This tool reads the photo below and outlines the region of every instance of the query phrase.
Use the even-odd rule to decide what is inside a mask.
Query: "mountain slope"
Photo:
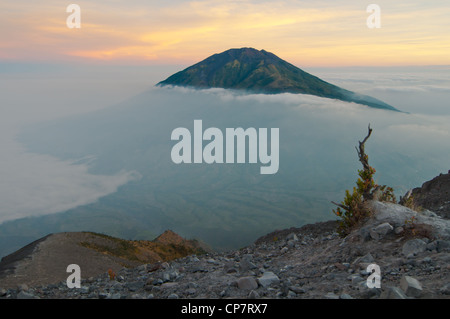
[[[264,50],[259,51],[252,48],[242,48],[240,49],[231,49],[221,53],[212,55],[204,60],[181,71],[158,83],[159,86],[169,85],[194,87],[199,88],[219,88],[245,90],[256,93],[276,94],[281,93],[294,93],[307,94],[361,104],[376,108],[399,111],[393,107],[370,96],[362,95],[340,88],[306,72],[283,60],[271,53]]]
[[[441,217],[449,219],[450,217],[450,169],[447,174],[442,174],[422,184],[422,186],[413,189],[405,195],[403,201],[406,202],[410,199],[410,204],[417,207],[431,210],[435,212]]]
[[[0,287],[16,287],[21,284],[36,285],[54,283],[65,281],[69,274],[65,271],[69,264],[76,264],[80,266],[82,279],[104,274],[110,269],[116,272],[124,267],[131,268],[144,264],[153,263],[157,265],[161,262],[183,257],[193,254],[202,254],[208,249],[197,241],[184,239],[170,230],[164,233],[154,240],[150,241],[145,240],[133,241],[91,232],[68,232],[51,234],[31,243],[19,250],[3,258],[0,262]]]

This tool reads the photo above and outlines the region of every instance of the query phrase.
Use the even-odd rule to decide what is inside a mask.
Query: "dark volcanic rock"
[[[450,171],[446,174],[441,174],[431,180],[424,183],[421,187],[415,188],[412,190],[411,195],[413,199],[415,205],[432,211],[444,218],[450,219]]]

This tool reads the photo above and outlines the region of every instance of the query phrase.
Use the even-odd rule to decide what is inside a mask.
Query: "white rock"
[[[411,220],[413,216],[416,224],[426,224],[432,226],[434,235],[443,239],[447,239],[450,238],[450,220],[444,219],[434,214],[427,212],[419,213],[401,205],[389,202],[369,201],[368,204],[373,214],[374,218],[369,220],[369,223],[373,223],[375,219],[378,224],[386,222],[393,226],[394,228],[405,226],[405,220]]]
[[[295,233],[290,233],[286,238],[286,240],[290,240],[297,241],[299,240]]]
[[[258,281],[260,285],[264,287],[268,287],[273,284],[278,284],[280,281],[277,275],[276,276],[273,272],[267,271],[269,272],[264,272],[262,276],[258,278]]]
[[[400,282],[400,288],[404,291],[407,296],[412,297],[419,297],[422,293],[422,287],[419,281],[411,276],[405,276],[407,275],[403,276]]]

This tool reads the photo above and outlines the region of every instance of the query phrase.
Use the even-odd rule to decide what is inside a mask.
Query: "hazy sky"
[[[66,19],[71,14],[66,12],[67,3],[56,0],[37,1],[33,0],[23,1],[3,0],[0,4],[0,61],[20,61],[105,62],[117,64],[190,64],[227,49],[247,46],[270,51],[298,66],[401,65],[450,65],[450,8],[448,0],[403,0],[395,1],[379,0],[375,2],[381,9],[381,29],[368,29],[366,21],[370,14],[365,11],[370,3],[358,0],[275,1],[245,0],[162,1],[142,0],[121,1],[117,0],[73,1],[81,7],[81,29],[69,29],[66,25]]]

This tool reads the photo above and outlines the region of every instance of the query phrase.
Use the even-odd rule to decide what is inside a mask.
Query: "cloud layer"
[[[63,211],[78,206],[95,202],[98,198],[117,191],[118,187],[131,181],[139,179],[139,173],[123,171],[113,176],[103,176],[88,174],[88,165],[59,160],[50,156],[29,153],[17,144],[2,138],[0,142],[2,150],[2,163],[0,167],[1,180],[0,185],[0,223],[9,220],[19,219],[23,217],[44,215]]]
[[[8,103],[2,106],[2,129],[0,141],[2,160],[0,167],[0,221],[57,212],[95,201],[100,197],[113,193],[121,186],[140,177],[139,173],[133,172],[132,165],[138,165],[140,174],[147,170],[148,187],[166,186],[169,195],[172,189],[165,175],[179,187],[183,187],[176,170],[155,172],[150,160],[167,165],[171,163],[170,152],[152,153],[154,143],[170,145],[170,131],[177,127],[192,125],[194,119],[203,119],[205,127],[280,127],[280,168],[273,181],[292,188],[304,197],[305,202],[322,191],[327,206],[330,200],[338,201],[343,190],[352,187],[358,166],[354,145],[366,134],[369,122],[375,130],[368,149],[379,183],[393,186],[400,194],[449,169],[450,147],[450,112],[448,106],[439,102],[442,97],[450,101],[449,93],[444,89],[436,99],[436,91],[430,87],[430,74],[417,71],[391,77],[392,88],[412,87],[411,80],[424,89],[416,91],[416,97],[406,109],[394,103],[390,99],[407,99],[409,95],[400,90],[382,90],[384,77],[368,71],[362,73],[340,69],[340,80],[349,89],[370,94],[412,114],[398,113],[373,109],[364,106],[305,95],[283,94],[278,95],[242,94],[220,89],[198,91],[184,88],[160,88],[152,89],[131,100],[125,98],[135,92],[122,84],[136,75],[136,69],[102,73],[96,81],[68,81],[76,92],[68,102],[60,97],[66,97],[66,91],[61,92],[60,80],[47,82],[46,90],[36,90],[31,103],[14,90],[6,88],[1,94]],[[70,160],[62,160],[46,155],[31,153],[16,142],[15,135],[21,127],[46,119],[54,119],[61,136],[53,134],[41,142],[53,153],[58,153],[57,146],[71,154],[81,153]],[[86,101],[96,101],[91,108],[103,108],[97,102],[106,103],[112,96],[114,100],[126,100],[122,104],[91,115],[87,112],[90,108]],[[78,111],[85,113],[83,120],[72,122],[63,119],[63,115],[76,113],[73,108],[83,104]],[[84,134],[86,128],[97,128],[97,122],[107,129],[99,136]],[[27,92],[37,83],[23,80],[19,91]],[[109,166],[113,168],[110,172],[91,174],[92,165],[100,169]],[[334,83],[332,70],[322,70],[321,77]],[[152,174],[158,174],[164,183],[152,185]],[[112,74],[119,75],[106,88],[104,80]],[[116,114],[112,118],[124,127],[107,123],[108,114]],[[199,168],[192,166],[182,171],[191,176]],[[75,162],[80,156],[95,156],[89,161]],[[314,206],[304,208],[312,213],[319,211]],[[88,72],[79,74],[79,78],[87,78]],[[64,107],[58,108],[58,102],[65,102]],[[272,187],[270,182],[265,182],[264,187]],[[112,92],[110,98],[100,96]],[[236,181],[237,188],[245,184]],[[77,124],[69,128],[66,123]],[[251,179],[244,181],[252,186]],[[325,209],[320,214],[330,213]],[[37,79],[46,78],[41,74]]]

